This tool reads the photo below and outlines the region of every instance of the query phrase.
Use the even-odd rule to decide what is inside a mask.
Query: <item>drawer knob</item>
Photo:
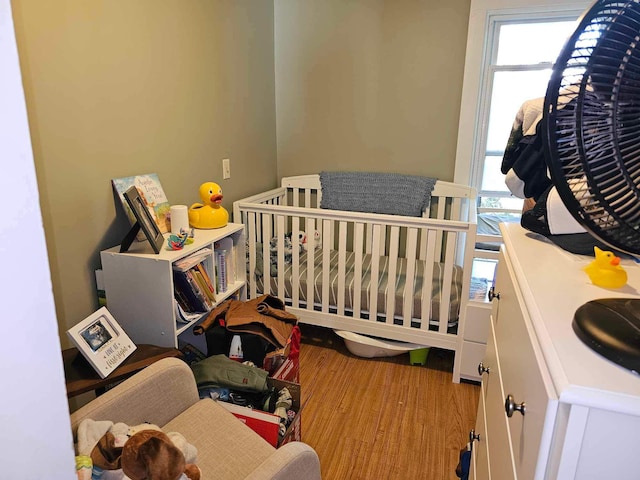
[[[478,365],[478,373],[481,377],[483,373],[485,373],[489,374],[490,372],[490,367],[485,367],[482,361]]]
[[[490,302],[491,301],[495,298],[495,299],[500,300],[500,295],[499,291],[497,294],[495,291],[495,287],[492,286],[489,290],[488,294],[488,298]]]
[[[505,403],[505,410],[508,417],[512,417],[513,413],[516,411],[520,412],[524,417],[526,408],[525,402],[518,404],[515,402],[514,397],[510,394],[508,394]]]
[[[480,434],[476,434],[474,429],[471,429],[469,433],[469,440],[471,444],[476,440],[480,441]]]

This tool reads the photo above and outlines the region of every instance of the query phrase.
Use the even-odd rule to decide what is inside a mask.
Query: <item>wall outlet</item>
[[[230,159],[227,158],[222,160],[223,178],[224,179],[229,179],[231,175],[230,170]]]

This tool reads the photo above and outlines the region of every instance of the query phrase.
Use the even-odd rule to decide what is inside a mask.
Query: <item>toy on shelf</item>
[[[169,250],[180,250],[186,245],[193,243],[194,232],[193,228],[189,231],[181,229],[179,234],[170,234],[167,240]]]
[[[201,185],[199,189],[199,194],[203,203],[195,203],[190,206],[188,213],[190,226],[200,229],[211,229],[224,227],[228,224],[229,215],[227,211],[221,204],[223,197],[221,187],[214,182],[206,182]]]
[[[620,258],[609,251],[604,251],[596,246],[594,247],[595,259],[591,263],[584,268],[585,271],[594,285],[606,288],[622,288],[627,282],[627,273],[620,265]]]

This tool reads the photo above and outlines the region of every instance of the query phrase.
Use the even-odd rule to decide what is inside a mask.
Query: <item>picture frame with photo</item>
[[[124,196],[136,219],[135,223],[121,244],[120,252],[123,253],[128,250],[140,229],[144,232],[146,238],[151,245],[155,253],[159,254],[164,241],[164,237],[158,226],[151,215],[147,206],[140,195],[139,191],[135,186],[131,186],[128,190],[124,192]]]
[[[68,330],[67,334],[74,345],[103,379],[115,370],[121,363],[135,351],[137,347],[118,323],[106,307],[102,307],[91,315]]]

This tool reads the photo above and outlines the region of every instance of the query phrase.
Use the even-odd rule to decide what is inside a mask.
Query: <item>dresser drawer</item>
[[[464,332],[464,339],[467,341],[486,344],[488,336],[490,317],[492,305],[491,303],[469,301],[466,307],[466,312]]]
[[[461,352],[461,368],[460,372],[461,378],[474,381],[480,381],[481,378],[478,372],[478,366],[485,356],[486,345],[483,343],[479,343],[463,341]]]
[[[472,449],[472,465],[470,475],[471,480],[490,480],[489,471],[488,448],[486,430],[486,416],[484,399],[485,395],[480,395],[475,429],[475,433],[479,438],[474,441]],[[484,385],[480,388],[484,389]]]
[[[485,358],[483,362],[484,366],[489,369],[489,373],[484,373],[482,377],[482,387],[481,398],[485,406],[486,437],[487,453],[490,473],[488,478],[495,480],[511,480],[516,478],[513,459],[511,450],[507,418],[504,408],[504,399],[501,379],[500,362],[496,348],[494,331],[491,325]]]
[[[550,380],[543,371],[538,360],[540,354],[536,351],[537,345],[530,340],[534,333],[529,327],[528,316],[524,312],[522,302],[506,270],[506,262],[500,262],[497,285],[500,293],[499,306],[499,315],[493,320],[496,345],[496,354],[498,358],[503,390],[501,405],[509,430],[516,473],[519,480],[534,479],[537,468],[545,469],[548,447],[541,450],[541,443],[547,410],[554,396]],[[513,395],[514,405],[525,404],[524,415],[515,410],[509,419],[506,413],[506,401],[508,395]],[[555,409],[556,402],[552,402]]]

